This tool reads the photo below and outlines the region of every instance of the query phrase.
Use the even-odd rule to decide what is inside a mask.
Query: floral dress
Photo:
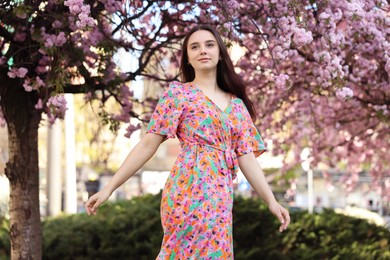
[[[163,135],[173,139],[176,135],[181,143],[181,151],[172,169],[164,187],[161,204],[161,218],[164,234],[161,250],[157,259],[233,259],[232,217],[233,195],[233,180],[236,176],[238,165],[237,157],[254,151],[256,157],[265,151],[264,144],[242,100],[232,95],[229,103],[224,111],[220,108],[199,89],[194,84],[173,82],[165,92],[156,107],[146,132]]]

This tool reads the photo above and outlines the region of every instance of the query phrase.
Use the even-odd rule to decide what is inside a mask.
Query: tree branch
[[[91,84],[86,83],[77,85],[71,84],[67,84],[64,88],[64,93],[75,94],[85,93],[91,91],[104,90],[107,86],[104,84],[102,84],[98,81],[99,77],[93,77],[92,76],[91,81],[95,80],[95,83],[91,85]]]

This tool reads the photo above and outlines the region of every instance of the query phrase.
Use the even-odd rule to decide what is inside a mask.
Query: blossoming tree
[[[128,125],[128,136],[140,126],[128,123],[132,116],[148,122],[147,116],[137,114],[133,109],[136,102],[146,106],[154,105],[147,100],[142,102],[134,98],[127,85],[141,76],[164,82],[175,79],[163,69],[168,56],[172,65],[177,65],[178,57],[168,53],[176,51],[174,46],[194,24],[205,23],[215,25],[229,42],[238,42],[246,51],[236,66],[248,85],[249,94],[257,106],[259,115],[258,124],[265,138],[273,143],[269,146],[275,154],[287,154],[285,170],[300,162],[300,153],[303,147],[311,148],[312,165],[323,163],[333,167],[344,164],[351,178],[346,178],[346,186],[352,187],[359,171],[366,165],[385,198],[390,190],[388,149],[390,145],[389,122],[389,27],[388,4],[384,1],[300,1],[285,0],[257,1],[158,1],[74,0],[20,1],[4,0],[0,5],[0,123],[7,125],[9,134],[9,159],[5,173],[10,181],[11,191],[10,200],[12,259],[41,259],[41,237],[38,192],[38,165],[37,132],[43,112],[50,122],[63,117],[66,110],[65,93],[85,93],[87,100],[97,99],[101,101],[101,116],[115,128],[120,121]],[[130,52],[137,60],[137,68],[131,71],[119,71],[113,56],[120,49]],[[119,113],[111,113],[105,110],[104,105],[108,99],[114,99],[123,107]]]
[[[368,171],[372,179],[373,187],[386,201],[390,201],[390,155],[387,150],[390,144],[390,17],[389,6],[386,1],[277,1],[268,1],[228,1],[233,6],[224,11],[229,14],[222,17],[230,17],[232,30],[237,35],[237,39],[246,49],[246,54],[238,65],[260,112],[259,126],[266,137],[273,141],[272,145],[274,154],[286,154],[283,171],[301,162],[300,153],[307,146],[311,151],[310,160],[313,167],[323,167],[326,176],[326,168],[338,168],[346,173],[342,179],[346,191],[352,190],[358,182],[360,171]]]
[[[44,112],[48,119],[51,124],[56,118],[63,118],[66,108],[64,93],[85,93],[87,100],[97,99],[101,101],[101,116],[116,128],[118,120],[127,123],[132,116],[142,121],[149,120],[133,111],[133,105],[139,101],[134,98],[128,84],[139,76],[151,75],[156,78],[168,76],[158,67],[149,66],[146,72],[146,68],[152,60],[154,66],[159,66],[160,53],[167,53],[171,42],[182,38],[185,27],[197,22],[192,6],[184,1],[182,5],[151,1],[118,1],[112,0],[90,1],[77,0],[19,1],[8,0],[0,2],[0,123],[7,125],[9,136],[9,160],[6,166],[5,173],[10,182],[10,223],[11,255],[12,259],[41,259],[41,232],[39,208],[37,131]],[[138,61],[137,68],[133,71],[119,71],[114,61],[114,55],[120,48],[131,53]],[[103,108],[108,99],[115,99],[123,108],[118,114],[110,113]],[[128,125],[128,136],[140,126]],[[154,103],[147,101],[150,106]],[[189,16],[183,17],[186,12]]]

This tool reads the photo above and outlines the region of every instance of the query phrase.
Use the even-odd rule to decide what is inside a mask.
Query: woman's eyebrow
[[[206,40],[205,43],[216,42],[215,40]],[[200,43],[198,42],[194,42],[189,44],[190,46],[195,45]]]

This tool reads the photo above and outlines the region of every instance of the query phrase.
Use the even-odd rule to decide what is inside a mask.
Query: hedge
[[[235,259],[332,259],[390,259],[390,232],[385,228],[370,224],[364,220],[337,214],[330,210],[326,210],[319,214],[310,214],[303,212],[291,212],[292,222],[287,231],[279,233],[277,220],[270,214],[266,206],[258,200],[236,197],[233,212],[233,230]],[[43,223],[43,259],[133,259],[137,260],[148,259],[155,259],[161,246],[162,234],[159,212],[161,194],[155,196],[148,195],[130,200],[113,203],[108,203],[101,208],[97,216],[88,216],[84,214],[79,214],[46,219]],[[2,220],[0,228],[0,259],[7,259],[9,255],[8,221]]]

